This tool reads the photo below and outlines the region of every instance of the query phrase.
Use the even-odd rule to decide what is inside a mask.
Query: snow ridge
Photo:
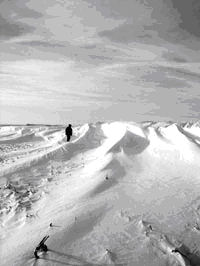
[[[2,253],[2,265],[35,265],[33,254],[33,250],[46,233],[51,236],[48,241],[49,253],[42,254],[38,265],[58,265],[62,264],[79,265],[131,265],[138,266],[183,265],[200,266],[199,248],[200,216],[200,200],[199,196],[200,184],[200,136],[199,123],[188,123],[156,122],[148,121],[143,123],[121,122],[87,124],[73,127],[74,133],[70,142],[66,142],[63,126],[5,126],[0,128],[0,225],[1,229],[0,242]],[[54,226],[49,227],[50,221]],[[11,252],[15,247],[15,253]]]

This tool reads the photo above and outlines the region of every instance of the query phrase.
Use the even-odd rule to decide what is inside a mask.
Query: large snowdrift
[[[74,127],[74,134],[70,142],[66,142],[63,127],[55,126],[0,126],[0,249],[1,265],[11,266],[38,265],[109,265],[154,266],[181,265],[200,266],[200,130],[199,123],[176,124],[171,122],[156,123],[152,122],[136,123],[114,122],[90,124]],[[45,234],[50,236],[46,243],[49,249],[47,253],[41,253],[38,260],[34,259],[33,251]]]

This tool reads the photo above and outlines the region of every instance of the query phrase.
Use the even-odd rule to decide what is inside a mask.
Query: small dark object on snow
[[[73,133],[72,126],[70,123],[67,128],[65,130],[65,134],[67,137],[67,141],[69,142],[71,137]]]
[[[148,227],[152,232],[153,229],[151,225],[149,225]]]
[[[52,227],[53,227],[53,224],[51,222],[49,226]]]
[[[107,175],[105,179],[108,180],[109,179]]]
[[[48,249],[47,245],[44,244],[49,237],[50,236],[45,236],[41,241],[37,247],[35,248],[34,255],[36,259],[39,259],[39,257],[37,253],[40,251],[47,252],[48,250]]]

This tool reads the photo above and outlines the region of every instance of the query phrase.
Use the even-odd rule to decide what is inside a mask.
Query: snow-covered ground
[[[178,124],[170,122],[156,123],[150,121],[141,123],[122,122],[87,124],[73,128],[74,132],[71,142],[67,143],[64,134],[64,127],[54,126],[0,126],[0,257],[2,266],[49,265],[119,265],[142,266],[180,266],[187,265],[200,266],[200,127],[199,123]],[[35,260],[33,253],[34,249],[45,235],[50,236],[46,243],[49,249],[48,253],[40,254],[40,259]]]

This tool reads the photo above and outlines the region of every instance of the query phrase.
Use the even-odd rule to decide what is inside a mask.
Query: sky
[[[0,0],[0,124],[22,124],[31,123],[54,124],[81,123],[118,120],[137,121],[156,120],[185,121],[198,120],[200,113],[200,29],[200,0],[67,0]]]

